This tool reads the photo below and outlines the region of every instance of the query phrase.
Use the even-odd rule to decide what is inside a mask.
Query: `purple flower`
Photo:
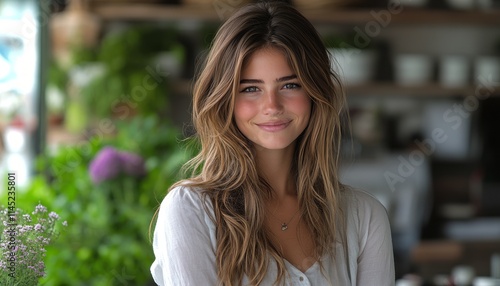
[[[94,183],[99,183],[103,181],[112,179],[119,175],[121,171],[121,167],[122,161],[117,150],[111,147],[105,147],[100,151],[92,161],[89,168],[91,178]]]
[[[36,231],[40,231],[42,229],[42,225],[40,224],[36,224],[34,228]]]
[[[24,233],[29,232],[33,229],[33,226],[29,225],[27,225],[23,226],[20,230],[20,233]]]
[[[145,175],[146,171],[144,161],[141,157],[135,154],[128,152],[119,152],[119,155],[122,161],[122,164],[123,170],[126,174],[134,176],[141,176]]]
[[[89,168],[91,178],[94,183],[100,183],[100,182],[113,179],[122,173],[133,176],[140,176],[145,175],[146,172],[144,160],[139,155],[129,152],[119,151],[111,147],[105,147],[100,151],[92,161]]]
[[[43,213],[47,212],[47,208],[44,206],[40,204],[35,207],[35,212],[34,210],[33,214],[39,213]]]
[[[59,216],[58,214],[54,212],[50,212],[49,215],[50,218],[56,220],[60,217]]]

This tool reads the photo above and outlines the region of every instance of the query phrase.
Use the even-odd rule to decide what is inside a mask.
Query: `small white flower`
[[[23,217],[26,221],[31,222],[31,218],[29,214],[24,214]]]
[[[49,214],[49,218],[51,218],[55,220],[57,220],[59,218],[58,214],[54,212],[50,212]]]
[[[34,213],[43,213],[47,212],[47,208],[44,206],[40,204],[36,206]]]

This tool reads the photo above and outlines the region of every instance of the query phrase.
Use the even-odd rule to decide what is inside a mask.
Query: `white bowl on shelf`
[[[488,277],[476,277],[473,281],[473,286],[500,286],[500,279],[496,278]]]
[[[375,50],[367,49],[368,50],[358,49],[331,48],[329,51],[333,57],[331,63],[332,67],[341,77],[347,85],[357,85],[369,82],[373,79],[375,71],[376,65],[377,54]]]
[[[464,265],[460,265],[455,267],[454,267],[452,271],[452,280],[454,281],[455,285],[471,285],[474,279],[475,275],[475,271],[473,267],[472,266]]]
[[[494,56],[482,56],[475,59],[474,64],[474,82],[479,85],[497,86],[500,85],[500,57]]]
[[[394,60],[394,64],[395,80],[397,84],[404,85],[420,85],[428,83],[432,80],[433,68],[433,61],[431,57],[426,55],[418,54],[401,54],[395,56]]]
[[[448,56],[444,56],[439,59],[439,81],[442,86],[449,87],[461,87],[465,86],[469,84],[470,64],[468,58],[464,56],[452,55]]]

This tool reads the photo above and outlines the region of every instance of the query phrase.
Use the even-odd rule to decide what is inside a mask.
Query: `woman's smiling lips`
[[[265,131],[271,132],[275,132],[280,131],[284,129],[290,124],[291,120],[285,120],[283,121],[274,121],[256,124],[258,127]]]

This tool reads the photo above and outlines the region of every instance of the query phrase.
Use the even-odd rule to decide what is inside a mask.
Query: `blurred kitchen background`
[[[183,139],[193,133],[190,124],[190,91],[198,60],[203,57],[218,26],[247,0],[1,0],[0,8],[0,173],[16,172],[18,189],[17,202],[20,207],[30,207],[42,202],[68,220],[69,228],[47,252],[45,285],[152,285],[148,269],[153,258],[148,235],[149,223],[168,186],[180,177],[179,168],[196,150],[196,146]],[[500,277],[500,1],[496,0],[331,0],[294,0],[293,4],[316,26],[335,59],[332,64],[345,80],[352,132],[346,132],[343,164],[341,172],[343,182],[372,193],[387,209],[391,221],[398,285],[471,285],[476,277]],[[93,178],[91,165],[109,148],[141,157],[146,171],[126,180],[118,162],[102,163],[110,173],[106,178]],[[8,203],[3,187],[1,205]]]

